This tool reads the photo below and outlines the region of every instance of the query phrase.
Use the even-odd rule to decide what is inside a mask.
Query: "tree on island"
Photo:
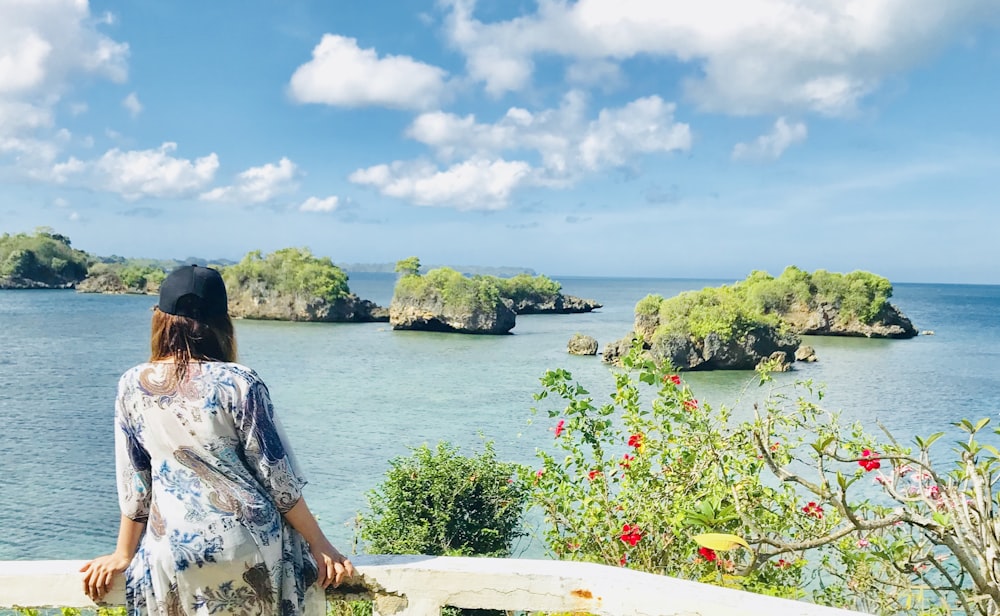
[[[395,272],[400,274],[402,276],[418,275],[420,270],[420,262],[419,258],[415,256],[411,256],[397,262],[395,268]]]

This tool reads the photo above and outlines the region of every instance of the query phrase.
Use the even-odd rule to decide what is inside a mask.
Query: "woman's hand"
[[[116,574],[124,572],[130,563],[131,557],[117,552],[96,558],[81,567],[80,572],[84,572],[83,585],[85,594],[95,602],[99,602],[109,590]]]
[[[323,589],[332,584],[334,588],[338,586],[345,580],[354,576],[355,570],[351,562],[328,541],[324,539],[310,546],[310,550],[317,564],[318,570],[318,582]]]

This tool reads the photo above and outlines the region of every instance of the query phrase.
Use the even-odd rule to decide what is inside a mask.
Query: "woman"
[[[115,574],[126,571],[126,601],[129,615],[231,614],[252,616],[267,615],[325,614],[325,588],[354,575],[353,565],[326,539],[300,492],[305,483],[274,415],[267,387],[252,370],[235,362],[236,344],[223,279],[215,269],[186,265],[172,272],[163,282],[152,320],[151,361],[130,369],[120,379],[116,401],[116,469],[121,520],[116,550],[83,566],[85,592],[96,602],[105,595]]]

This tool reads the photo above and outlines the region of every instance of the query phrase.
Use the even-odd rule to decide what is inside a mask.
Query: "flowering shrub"
[[[546,372],[537,401],[562,398],[562,407],[546,410],[556,428],[553,451],[538,451],[541,468],[525,473],[532,488],[532,501],[544,514],[544,536],[550,551],[559,558],[599,562],[874,613],[939,613],[996,614],[1000,605],[1000,516],[991,490],[1000,478],[1000,450],[976,441],[987,422],[961,424],[969,437],[959,444],[960,458],[949,473],[936,473],[927,451],[941,433],[906,447],[889,435],[880,443],[858,424],[846,425],[817,404],[823,395],[802,382],[798,395],[789,396],[763,373],[759,382],[771,389],[746,420],[735,421],[731,410],[699,402],[678,375],[641,357],[638,347],[622,361],[627,371],[616,374],[616,390],[608,404],[595,405],[587,390],[562,369]]]

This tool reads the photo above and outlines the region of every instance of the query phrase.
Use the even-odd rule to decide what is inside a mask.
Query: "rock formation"
[[[513,309],[517,315],[528,314],[574,314],[591,312],[602,307],[600,303],[591,299],[585,299],[569,295],[558,294],[553,298],[537,301],[530,298],[517,301],[513,303]]]
[[[801,335],[815,335],[884,338],[911,338],[919,335],[911,321],[893,305],[887,302],[871,323],[865,323],[856,318],[843,318],[838,308],[828,303],[821,303],[811,308],[802,304],[796,304],[787,312],[780,317],[791,326],[792,330]]]
[[[372,302],[351,294],[346,297],[330,302],[325,299],[297,294],[282,293],[268,287],[261,282],[255,281],[236,286],[231,285],[228,290],[230,315],[237,318],[268,320],[329,322],[383,322],[389,320],[388,311]]]
[[[511,300],[501,298],[495,304],[481,308],[470,308],[464,305],[446,303],[440,293],[433,291],[420,298],[394,296],[389,308],[389,321],[394,330],[412,330],[477,334],[508,334],[516,323],[516,317]]]
[[[567,347],[568,353],[575,355],[597,355],[598,343],[596,339],[590,336],[579,334],[575,334],[569,341]]]

